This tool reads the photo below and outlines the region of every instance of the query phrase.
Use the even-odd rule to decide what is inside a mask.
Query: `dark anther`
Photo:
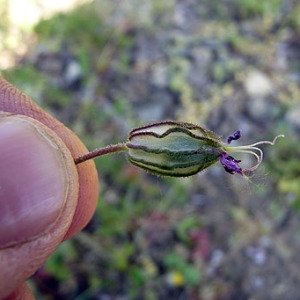
[[[232,140],[238,140],[241,136],[241,131],[239,130],[237,130],[233,135],[228,137],[227,139],[227,143],[230,144]]]

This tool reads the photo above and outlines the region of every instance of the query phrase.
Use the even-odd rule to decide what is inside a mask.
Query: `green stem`
[[[108,154],[116,152],[125,151],[128,149],[125,143],[118,143],[120,144],[106,146],[106,147],[94,150],[82,156],[75,158],[74,161],[76,165],[91,159]]]

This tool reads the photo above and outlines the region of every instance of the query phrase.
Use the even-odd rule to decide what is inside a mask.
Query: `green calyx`
[[[207,168],[217,162],[222,152],[222,142],[218,136],[213,132],[199,126],[190,123],[170,121],[165,121],[138,128],[131,131],[129,135],[129,139],[125,146],[128,148],[128,160],[132,163],[152,173],[159,175],[181,177],[193,175]]]
[[[184,177],[193,175],[211,166],[219,160],[225,171],[231,174],[239,174],[243,176],[247,176],[259,166],[263,158],[263,151],[256,146],[265,144],[274,145],[279,137],[284,137],[284,135],[278,135],[271,141],[260,141],[249,145],[237,146],[229,146],[230,142],[240,138],[241,134],[240,130],[236,131],[233,135],[228,137],[225,145],[215,133],[202,127],[190,123],[173,121],[164,121],[133,129],[130,133],[127,143],[121,143],[97,149],[74,159],[75,164],[79,164],[91,159],[116,152],[127,151],[128,155],[128,160],[135,165],[157,175],[179,177]],[[242,161],[235,158],[228,154],[230,152],[236,152],[250,154],[254,156],[257,161],[255,165],[247,168],[243,168],[238,164]]]

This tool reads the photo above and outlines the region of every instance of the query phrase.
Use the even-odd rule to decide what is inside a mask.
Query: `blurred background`
[[[171,119],[191,122],[211,129],[224,139],[238,129],[242,131],[242,138],[234,144],[247,144],[266,139],[272,140],[275,135],[283,133],[286,137],[273,146],[263,147],[266,155],[262,164],[249,180],[226,173],[219,163],[198,175],[187,178],[158,178],[128,164],[123,153],[96,159],[101,189],[97,211],[88,226],[71,240],[62,244],[47,262],[30,280],[30,285],[38,299],[123,299],[199,299],[203,300],[230,299],[300,299],[300,183],[299,143],[300,127],[300,4],[297,0],[99,0],[90,1],[0,0],[0,74],[28,95],[42,107],[77,133],[90,150],[114,143],[125,141],[131,128],[156,121]],[[241,156],[244,165],[254,164],[251,158]]]

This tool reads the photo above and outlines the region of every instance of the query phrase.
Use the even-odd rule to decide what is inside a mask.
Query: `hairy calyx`
[[[277,139],[283,135],[276,136],[273,141],[261,141],[250,145],[240,146],[228,146],[233,141],[238,140],[241,136],[241,130],[236,131],[233,135],[228,137],[226,144],[212,131],[197,125],[185,122],[171,121],[163,121],[136,128],[132,130],[129,134],[127,142],[109,146],[95,150],[74,160],[76,165],[92,158],[116,152],[127,151],[127,155],[129,162],[152,173],[163,176],[183,177],[193,175],[207,168],[220,161],[226,172],[233,174],[237,173],[241,175],[246,175],[250,172],[255,170],[260,164],[263,158],[263,151],[256,146],[264,144],[274,145]],[[255,156],[257,162],[253,167],[243,169],[238,165],[241,161],[228,154],[230,152],[248,153]]]

